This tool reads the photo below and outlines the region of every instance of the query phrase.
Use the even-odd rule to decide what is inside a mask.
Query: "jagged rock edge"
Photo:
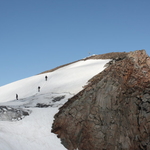
[[[139,51],[131,52],[127,55],[126,59],[128,59],[131,64],[130,64],[133,68],[133,64],[136,69],[136,66],[139,70],[139,68],[142,69],[142,72],[146,72],[146,70],[143,70],[149,68],[147,69],[149,70],[150,63],[149,58],[150,57],[146,56],[146,52],[142,50],[143,51]],[[65,105],[61,107],[59,112],[55,115],[55,121],[63,111],[64,110],[70,105],[77,99],[81,97],[84,93],[84,91],[88,90],[89,91],[92,89],[96,80],[101,80],[100,76],[100,74],[102,78],[104,73],[105,75],[105,71],[106,73],[108,69],[113,68],[111,67],[115,64],[111,64],[111,65],[98,75],[94,77],[95,79],[92,78],[90,81],[90,82],[85,88],[85,89],[80,92],[68,101]],[[135,142],[137,146],[130,144],[132,145],[128,145],[125,141],[125,144],[122,143],[122,145],[119,147],[117,144],[117,149],[120,149],[120,148],[125,149],[126,146],[128,150],[129,149],[145,149],[150,148],[149,141],[148,142],[146,137],[146,141],[142,140],[144,141],[141,140],[140,133],[137,133],[136,137],[134,137],[136,140],[136,142]],[[139,80],[141,87],[137,85],[137,87],[136,87],[139,92],[137,92],[136,97],[139,101],[143,101],[144,100],[149,103],[149,96],[150,95],[146,95],[148,98],[142,99],[140,94],[139,94],[142,89],[143,86],[148,88],[147,85],[143,84],[142,78],[138,77],[141,80]],[[132,93],[131,89],[133,88],[133,85],[124,85],[129,87],[129,90],[120,92],[121,96],[126,93]],[[137,103],[136,102],[136,106],[141,109],[141,108],[146,109],[142,104],[141,102]],[[143,131],[146,132],[149,134],[149,126],[148,129],[144,125],[145,130]],[[65,141],[65,139],[61,139],[63,143],[66,147],[68,146]],[[58,129],[59,128],[53,128],[52,132],[56,133]],[[147,76],[146,82],[143,83],[149,83],[148,77]],[[112,149],[112,146],[111,148],[107,147],[107,149]],[[139,116],[138,120],[138,121],[141,119]],[[77,146],[72,146],[75,148],[77,148]],[[146,64],[148,66],[143,66]],[[72,150],[72,148],[68,148],[71,150]],[[135,58],[134,55],[137,55]],[[124,79],[127,80],[128,80],[128,78]],[[137,130],[139,130],[138,132],[141,130],[139,129]],[[146,93],[147,94],[147,92],[149,92],[148,90]],[[96,148],[93,149],[97,150]],[[128,74],[131,75],[131,73]],[[103,147],[106,148],[106,146]],[[143,58],[141,57],[144,56]],[[142,58],[137,58],[140,57]],[[121,147],[122,146],[123,144],[123,147]],[[78,148],[81,149],[83,148]],[[139,61],[140,59],[140,63]],[[148,76],[150,75],[146,75]],[[120,88],[122,88],[121,86]],[[117,107],[116,109],[118,109]],[[53,126],[54,127],[54,123]],[[140,128],[139,126],[138,128]],[[142,134],[141,136],[143,136]],[[128,138],[127,140],[129,140]],[[88,150],[88,147],[87,148]]]

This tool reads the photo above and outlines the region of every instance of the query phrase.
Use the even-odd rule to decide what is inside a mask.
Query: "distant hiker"
[[[38,86],[38,92],[40,92],[40,86]]]
[[[16,100],[18,100],[18,94],[16,94]]]
[[[47,81],[47,78],[49,77],[45,76],[45,81]]]

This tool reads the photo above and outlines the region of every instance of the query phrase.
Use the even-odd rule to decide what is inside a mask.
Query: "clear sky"
[[[89,54],[102,54],[110,52],[127,52],[141,49],[145,49],[150,56],[150,0],[0,0],[0,74],[0,86],[25,78],[70,62],[89,56]]]

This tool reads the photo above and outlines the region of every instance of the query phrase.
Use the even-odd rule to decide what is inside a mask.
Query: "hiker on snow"
[[[45,81],[47,81],[47,78],[49,77],[45,76]]]
[[[16,100],[18,100],[18,94],[16,94]]]

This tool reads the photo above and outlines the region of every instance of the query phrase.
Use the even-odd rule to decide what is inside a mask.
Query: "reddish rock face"
[[[150,150],[150,59],[144,50],[140,50],[142,51],[138,51],[127,53],[126,56],[119,59],[118,58],[114,61],[102,72],[91,79],[89,84],[85,88],[85,89],[76,95],[68,101],[65,105],[61,107],[59,112],[55,115],[55,119],[53,125],[52,130],[61,140],[63,145],[69,150],[73,150],[78,148],[78,150]]]

